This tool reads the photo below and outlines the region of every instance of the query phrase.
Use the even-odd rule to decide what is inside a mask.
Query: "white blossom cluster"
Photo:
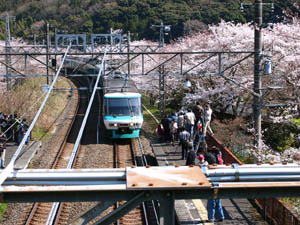
[[[259,162],[266,163],[271,162],[271,161],[275,163],[287,162],[291,162],[300,163],[300,149],[295,148],[291,147],[285,150],[284,152],[280,153],[271,149],[270,147],[263,142],[261,142],[261,148],[259,149],[255,146],[250,145],[246,145],[244,151],[246,151],[251,155],[254,157],[255,163]]]
[[[170,90],[178,90],[183,88],[183,83],[187,77],[193,81],[195,93],[186,95],[184,102],[192,102],[197,99],[200,99],[207,102],[212,102],[216,105],[225,105],[235,106],[238,102],[249,108],[252,95],[248,90],[253,90],[253,68],[254,60],[252,56],[247,59],[227,70],[224,75],[238,83],[238,85],[221,76],[218,72],[218,57],[214,56],[208,59],[212,54],[208,53],[206,54],[184,55],[182,59],[178,55],[165,64],[165,73],[170,74],[166,78],[166,84]],[[273,74],[265,79],[264,87],[274,87],[288,83],[297,89],[300,85],[299,66],[300,60],[300,23],[296,19],[293,24],[274,24],[273,29],[269,28],[262,29],[264,51],[263,55],[272,55],[273,70]],[[250,24],[235,24],[223,21],[219,24],[209,26],[209,30],[195,35],[179,39],[173,43],[167,45],[160,51],[165,52],[202,52],[225,51],[254,51],[254,27]],[[137,83],[142,90],[151,91],[158,96],[158,69],[147,75],[134,77]],[[165,61],[170,56],[158,55],[145,56],[145,60],[144,70],[149,71],[154,68],[161,62]],[[226,69],[248,54],[222,54],[222,68]],[[142,68],[142,61],[138,56],[132,65],[132,73],[140,74]],[[179,74],[181,59],[183,62],[183,71],[187,71],[194,67],[196,67],[184,76]],[[156,45],[147,41],[140,41],[138,42],[133,42],[132,45]],[[268,57],[263,57],[263,60],[268,59]],[[195,66],[204,61],[200,66]],[[289,95],[287,91],[285,95]]]

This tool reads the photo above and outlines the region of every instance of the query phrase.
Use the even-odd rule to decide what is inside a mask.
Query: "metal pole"
[[[160,36],[159,43],[159,47],[164,47],[164,26],[162,22],[161,21],[160,30]]]
[[[7,91],[10,91],[11,89],[11,69],[9,67],[11,64],[11,56],[9,55],[11,51],[10,43],[11,39],[10,32],[10,24],[9,20],[10,18],[8,13],[7,13],[5,18],[6,22],[6,39],[5,44],[6,54],[6,77],[7,87]]]
[[[128,32],[127,37],[127,53],[128,51],[127,57],[128,65],[127,63],[128,69],[128,74],[130,74],[130,53],[129,55],[130,49],[130,32]]]
[[[113,50],[113,38],[112,40],[113,34],[113,30],[114,29],[110,28],[110,52],[111,54]],[[112,54],[110,56],[110,68],[112,72],[113,70],[113,65],[112,58]]]
[[[57,53],[57,47],[56,38],[57,32],[57,28],[55,28],[54,41],[55,45],[55,49],[56,49],[55,53]],[[57,54],[55,54],[55,73],[56,71],[57,65],[56,67],[57,63]],[[51,80],[53,83],[53,75],[51,75]]]
[[[165,116],[165,82],[164,69],[164,65],[161,65],[159,68],[159,96],[160,98],[159,103],[160,117],[162,120]]]
[[[47,44],[46,53],[47,51],[46,59],[47,75],[47,85],[49,85],[49,46],[50,42],[49,29],[49,23],[47,23]]]
[[[255,143],[260,151],[261,147],[261,137],[262,139],[261,130],[261,110],[262,106],[261,87],[262,85],[260,67],[261,62],[262,44],[262,34],[261,30],[262,22],[262,0],[255,0],[255,22],[254,26],[255,30],[255,47],[254,52],[255,50],[254,65],[254,92],[258,94],[258,96],[254,96],[253,113],[254,120],[255,136]]]

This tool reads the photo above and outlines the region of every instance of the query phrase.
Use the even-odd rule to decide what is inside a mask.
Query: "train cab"
[[[105,93],[103,99],[103,114],[104,122],[106,129],[112,131],[112,138],[134,138],[138,137],[143,123],[142,104],[141,95],[136,88],[134,83],[130,80],[126,80],[119,78],[112,79],[106,80],[105,87]]]

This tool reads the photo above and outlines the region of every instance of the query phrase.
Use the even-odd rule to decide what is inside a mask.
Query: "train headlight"
[[[141,123],[135,123],[135,126],[139,128],[141,125]]]
[[[129,125],[131,127],[133,127],[135,125],[132,121]]]
[[[118,124],[116,123],[110,123],[109,126],[112,127],[118,127]]]

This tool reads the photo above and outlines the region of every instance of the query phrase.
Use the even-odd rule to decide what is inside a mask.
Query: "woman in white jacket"
[[[213,136],[213,132],[210,126],[210,123],[212,114],[212,110],[209,104],[208,103],[205,107],[204,114],[204,120],[203,135],[206,136],[207,129],[207,127]]]

